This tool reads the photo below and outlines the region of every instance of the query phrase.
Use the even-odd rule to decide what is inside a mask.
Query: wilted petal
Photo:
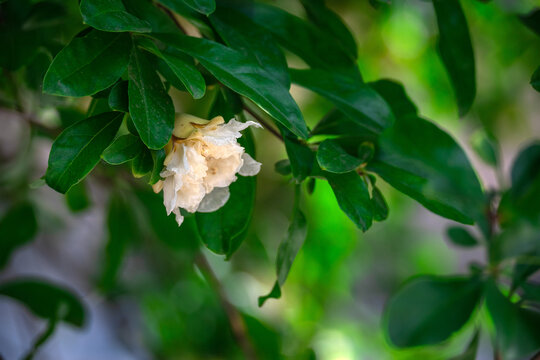
[[[215,187],[227,187],[237,179],[236,174],[239,168],[242,164],[241,153],[237,153],[226,158],[222,158],[218,159],[212,158],[207,159],[208,170],[204,181],[207,191],[211,191]]]
[[[205,213],[213,212],[219,209],[226,204],[230,196],[229,187],[215,187],[213,191],[206,195],[201,202],[197,211]]]
[[[177,221],[178,225],[179,227],[183,222],[184,218],[181,214],[179,208],[175,208],[173,212],[175,215],[176,223]]]
[[[174,177],[166,177],[163,183],[164,204],[168,215],[173,211],[176,206],[177,195],[176,194]]]
[[[236,139],[242,136],[240,132],[250,126],[261,127],[261,125],[256,122],[252,121],[243,122],[239,122],[232,118],[228,123],[218,126],[209,126],[201,131],[203,135],[203,139],[208,142],[218,145],[223,145],[236,142]]]
[[[253,159],[249,154],[245,153],[242,156],[243,164],[241,168],[239,169],[238,173],[243,176],[253,176],[259,173],[262,164]]]
[[[206,194],[206,190],[201,181],[189,181],[192,180],[188,178],[184,178],[184,183],[182,187],[176,192],[176,206],[184,209],[187,211],[192,213],[196,211],[200,203]]]

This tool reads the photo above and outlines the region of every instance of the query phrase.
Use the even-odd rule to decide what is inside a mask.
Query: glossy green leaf
[[[289,131],[283,127],[279,126],[280,131],[282,135],[288,157],[289,157],[289,163],[293,178],[298,183],[304,181],[306,177],[310,174],[315,160],[315,156],[313,152],[306,144],[301,142]]]
[[[456,245],[464,247],[473,247],[478,245],[478,240],[466,229],[462,227],[454,226],[447,229],[447,235],[450,241]]]
[[[30,242],[36,234],[37,228],[37,223],[34,208],[29,202],[22,202],[16,204],[8,209],[3,215],[0,221],[0,269],[2,269],[8,262],[11,256],[16,249]]]
[[[371,227],[373,216],[373,210],[369,192],[366,184],[362,178],[354,171],[342,174],[336,174],[328,172],[324,172],[322,176],[326,177],[333,191],[340,208],[355,224],[359,228],[364,232]]]
[[[530,81],[531,86],[537,91],[540,92],[540,67],[538,67],[533,74]]]
[[[252,176],[248,177],[238,176],[237,180],[229,186],[230,197],[226,204],[215,212],[207,213],[203,213],[197,212],[195,217],[199,234],[203,243],[212,251],[218,254],[224,254],[229,258],[238,248],[246,235],[246,232],[251,222],[255,200],[256,177]],[[252,157],[254,153],[254,145],[252,137],[249,130],[244,132],[244,136],[238,140],[240,143]]]
[[[114,84],[123,74],[128,64],[131,42],[128,34],[122,33],[110,33],[94,30],[83,37],[76,37],[57,55],[51,64],[44,78],[43,91],[50,94],[56,95],[80,97],[94,94]]]
[[[112,110],[125,112],[129,112],[128,87],[128,81],[121,81],[116,84],[111,90],[108,98],[108,102],[109,106]]]
[[[371,199],[373,211],[373,219],[376,221],[383,221],[388,217],[389,211],[388,205],[382,193],[376,186],[372,185],[372,192]]]
[[[132,161],[131,165],[132,173],[135,178],[140,178],[146,175],[152,171],[154,167],[152,154],[150,150],[143,147],[139,153]]]
[[[66,192],[65,197],[68,208],[73,212],[78,212],[82,211],[86,209],[90,206],[91,202],[88,196],[86,185],[84,181],[82,181],[72,187]]]
[[[259,306],[262,306],[267,299],[272,298],[279,298],[281,294],[281,288],[284,284],[297,254],[305,241],[307,234],[307,221],[299,206],[301,190],[298,184],[295,191],[295,201],[293,207],[293,215],[287,233],[287,237],[281,243],[278,250],[276,262],[276,267],[277,279],[274,286],[268,295],[259,297]]]
[[[385,327],[390,340],[397,347],[408,347],[437,344],[447,339],[453,334],[461,329],[469,319],[480,300],[482,295],[483,285],[478,279],[467,278],[419,277],[405,284],[392,298],[385,310]]]
[[[269,73],[276,77],[281,84],[287,88],[290,88],[290,79],[285,56],[280,48],[275,42],[273,37],[270,32],[256,24],[251,19],[240,12],[230,8],[218,8],[209,18],[213,26],[224,41],[231,47],[241,52],[250,57]]]
[[[141,19],[149,23],[152,29],[151,32],[156,33],[175,33],[179,30],[173,20],[163,11],[154,4],[154,2],[146,0],[122,0],[128,12]]]
[[[118,193],[113,193],[110,198],[107,209],[107,234],[108,238],[103,261],[104,265],[99,282],[100,288],[106,293],[111,292],[116,286],[123,261],[126,251],[130,243],[133,243],[138,236],[138,227],[130,205],[127,200]]]
[[[341,137],[345,136],[360,137],[369,136],[375,138],[376,134],[353,120],[346,115],[341,111],[336,108],[328,112],[317,124],[311,132],[311,136],[318,135],[338,135]]]
[[[339,143],[331,139],[327,139],[320,144],[316,156],[321,169],[335,173],[344,173],[352,171],[359,167],[363,161],[347,153],[339,144]]]
[[[152,67],[144,54],[134,47],[131,54],[128,71],[129,79],[128,91],[129,101],[129,111],[134,124],[139,134],[141,139],[148,148],[153,149],[159,149],[165,146],[171,137],[174,124],[175,111],[174,106],[170,97],[167,93],[158,75]]]
[[[113,143],[108,146],[104,151],[101,157],[104,161],[112,165],[118,165],[134,159],[136,157],[144,150],[144,146],[138,137],[130,134],[119,136],[119,137],[115,139]]]
[[[128,12],[121,0],[82,0],[79,5],[83,20],[87,24],[99,30],[111,32],[150,32],[152,29],[149,23],[136,17]]]
[[[323,31],[329,33],[341,46],[344,51],[346,51],[349,56],[356,59],[358,55],[358,51],[355,40],[352,34],[338,14],[337,14],[327,7],[324,0],[300,0],[307,14],[309,19]]]
[[[380,137],[375,157],[368,165],[368,169],[376,173],[395,188],[418,201],[428,209],[439,215],[462,223],[471,224],[476,220],[483,218],[484,196],[479,181],[464,152],[451,136],[429,121],[410,115],[397,120],[393,127],[384,132]]]
[[[254,2],[250,3],[244,2],[236,8],[241,11],[253,21],[273,34],[277,41],[284,47],[301,58],[311,67],[337,72],[358,81],[362,80],[354,58],[348,52],[343,50],[339,42],[332,36],[324,31],[318,29],[310,23],[279,8],[271,5]]]
[[[183,4],[196,11],[202,14],[207,15],[211,14],[215,11],[216,5],[215,0],[169,0],[165,1],[160,1],[173,9],[175,9]]]
[[[180,54],[165,50],[161,51],[159,50],[153,41],[142,37],[138,42],[144,49],[152,53],[162,59],[177,79],[179,79],[185,89],[196,99],[202,98],[204,96],[206,89],[206,85],[203,77],[193,64],[191,57],[190,59],[186,58],[184,54]],[[170,78],[164,75],[168,81]],[[171,84],[175,85],[176,81]]]
[[[394,116],[389,106],[383,98],[375,91],[372,88],[358,80],[344,77],[336,73],[328,72],[321,70],[302,70],[290,69],[291,78],[294,83],[311,90],[330,100],[335,106],[346,114],[353,121],[373,132],[379,133],[393,124],[394,120]]]
[[[49,156],[48,167],[46,174],[46,181],[49,186],[59,192],[64,193],[84,178],[98,163],[103,152],[112,142],[122,121],[123,113],[108,112],[78,122],[64,130],[54,142]]]
[[[449,75],[457,100],[460,116],[464,116],[469,110],[474,100],[476,92],[475,69],[475,62],[473,49],[466,19],[460,4],[460,0],[432,0],[435,10],[439,31],[439,40],[438,47],[441,58]]]
[[[377,81],[368,83],[369,86],[376,91],[379,95],[383,97],[391,109],[396,118],[400,118],[409,115],[417,115],[418,111],[416,106],[408,96],[403,85],[395,81],[388,79],[382,79]]]
[[[493,281],[490,281],[486,287],[486,302],[487,308],[495,325],[497,336],[497,343],[502,358],[506,360],[516,360],[524,358],[528,358],[540,349],[540,329],[538,325],[540,322],[540,314],[536,312],[522,308],[511,302],[502,294]]]
[[[296,135],[302,138],[307,138],[308,133],[307,128],[297,104],[291,96],[286,88],[281,85],[272,75],[268,73],[250,58],[239,52],[209,40],[185,36],[161,35],[154,35],[157,39],[176,49],[194,57],[211,73],[222,83],[234,91],[248,98]]]
[[[46,319],[53,319],[57,317],[60,309],[60,320],[71,324],[78,327],[82,327],[85,323],[86,316],[84,307],[78,297],[68,290],[64,288],[44,281],[36,278],[27,278],[6,282],[0,285],[0,295],[9,297],[22,303],[35,315]]]

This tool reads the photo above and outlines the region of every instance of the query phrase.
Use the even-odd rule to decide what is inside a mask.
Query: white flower
[[[213,212],[224,206],[230,197],[228,186],[237,179],[236,174],[244,176],[255,176],[260,170],[261,164],[254,160],[236,140],[243,135],[239,132],[250,126],[262,127],[257,123],[252,121],[244,123],[232,119],[227,124],[220,115],[209,121],[186,114],[182,114],[176,118],[173,134],[173,138],[166,148],[167,154],[164,163],[164,169],[160,174],[163,179],[154,185],[155,193],[163,190],[165,207],[168,215],[172,212],[176,215],[176,220],[180,226],[183,221],[183,217],[180,212],[180,208],[192,213],[197,212]]]

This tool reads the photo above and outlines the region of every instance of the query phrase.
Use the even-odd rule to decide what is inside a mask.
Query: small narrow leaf
[[[476,92],[475,69],[475,63],[473,49],[466,19],[460,4],[460,0],[432,0],[437,18],[439,30],[439,41],[438,48],[443,62],[449,75],[457,100],[460,116],[464,116],[469,110],[474,100]]]
[[[399,347],[408,347],[437,344],[447,339],[454,333],[461,329],[469,319],[480,300],[482,295],[483,283],[477,279],[473,278],[420,277],[410,281],[395,294],[385,309],[385,326],[392,343]]]
[[[132,173],[135,178],[140,178],[146,175],[152,171],[154,167],[152,154],[150,150],[143,147],[140,152],[132,161],[131,165]]]
[[[283,127],[279,126],[280,131],[282,135],[289,160],[290,167],[294,180],[298,183],[302,182],[311,172],[314,160],[314,153],[305,143],[301,143],[292,133]]]
[[[151,31],[151,25],[147,22],[136,17],[128,12],[121,0],[82,0],[80,3],[80,10],[85,23],[99,30],[114,32],[140,32],[142,33]]]
[[[384,197],[380,190],[376,186],[372,185],[372,193],[371,200],[373,208],[373,217],[375,221],[381,221],[385,220],[388,216],[389,211],[388,206]]]
[[[540,92],[540,67],[538,67],[533,74],[530,81],[531,86],[537,91]]]
[[[471,144],[473,149],[484,162],[492,166],[496,167],[499,163],[499,148],[496,139],[486,133],[485,131],[480,130],[475,132],[471,138]]]
[[[375,91],[369,86],[354,78],[347,78],[335,73],[312,69],[310,70],[304,70],[290,69],[291,78],[294,83],[311,90],[330,100],[335,106],[346,114],[353,121],[373,132],[379,133],[393,124],[394,120],[394,115],[391,109],[384,99]]]
[[[347,153],[335,140],[327,139],[320,144],[317,153],[317,160],[321,168],[322,169],[334,173],[346,173],[354,170],[360,166],[363,162],[359,159]]]
[[[122,113],[108,112],[82,120],[69,127],[60,134],[53,144],[49,157],[48,168],[46,174],[46,181],[49,186],[59,192],[64,193],[84,178],[98,163],[103,152],[110,144],[113,140],[121,123],[123,115]]]
[[[129,35],[124,33],[110,33],[94,30],[83,37],[76,37],[63,49],[57,55],[51,64],[45,76],[43,84],[43,91],[50,94],[56,95],[80,97],[94,94],[111,86],[121,77],[127,67],[131,45]]]
[[[121,81],[114,86],[111,90],[109,95],[108,100],[109,107],[113,110],[117,111],[128,112],[129,110],[128,106],[129,102],[128,97],[128,81]]]
[[[15,205],[8,209],[7,211],[0,220],[0,269],[2,269],[8,262],[11,256],[16,249],[30,242],[34,237],[37,231],[37,223],[34,208],[29,202],[23,202]]]
[[[113,143],[106,148],[101,156],[104,161],[112,165],[118,165],[134,159],[136,157],[144,150],[144,146],[138,137],[130,134],[122,135],[115,139]]]
[[[174,124],[174,116],[175,112],[172,100],[166,91],[158,75],[149,63],[144,54],[139,51],[134,47],[131,54],[129,65],[129,83],[128,87],[129,103],[129,112],[142,141],[151,149],[159,149],[165,146],[171,137]]]
[[[85,322],[85,310],[80,300],[68,290],[56,285],[45,282],[39,279],[29,278],[6,282],[0,285],[0,295],[9,297],[22,303],[34,314],[39,317],[51,320],[57,318],[60,310],[60,316],[59,320],[66,322],[78,327],[82,327]]]
[[[291,174],[291,164],[289,159],[283,159],[285,160],[281,160],[275,163],[275,171],[280,174],[285,176]]]
[[[455,244],[459,246],[468,247],[473,247],[478,245],[478,241],[466,228],[454,226],[447,229],[447,235],[450,240]]]
[[[166,154],[164,149],[159,149],[161,150],[153,150],[151,151],[153,162],[153,167],[149,181],[149,185],[153,185],[158,182],[161,178],[160,173],[162,172],[164,165],[164,161],[166,157]]]
[[[355,224],[359,228],[364,232],[371,227],[373,216],[372,204],[366,183],[356,172],[352,171],[344,174],[336,174],[328,172],[323,173],[331,186],[339,206],[341,209]]]

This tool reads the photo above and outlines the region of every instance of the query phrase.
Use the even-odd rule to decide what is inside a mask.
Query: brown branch
[[[247,360],[253,360],[257,359],[255,351],[247,333],[245,322],[241,315],[235,306],[230,303],[220,282],[213,271],[210,265],[203,254],[198,254],[195,258],[195,263],[209,284],[217,294],[223,308],[230,323],[232,332],[244,354]]]
[[[260,116],[244,105],[243,109],[249,114],[253,117],[267,130],[277,138],[281,141],[285,141],[284,140],[282,136],[279,132],[279,131],[275,129],[271,126]]]

